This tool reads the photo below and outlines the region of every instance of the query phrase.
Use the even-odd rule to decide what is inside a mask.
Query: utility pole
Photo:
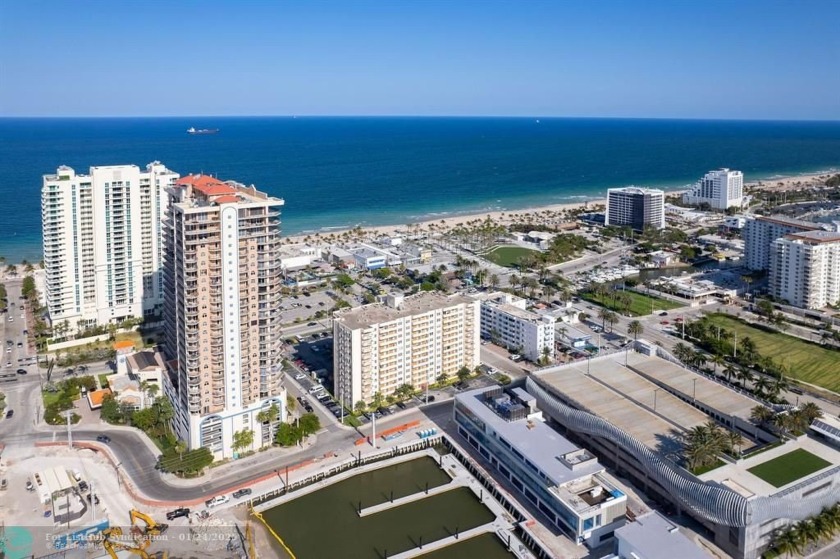
[[[735,330],[734,333],[734,338],[733,355],[733,359],[737,359],[737,330]]]
[[[66,418],[67,431],[68,443],[68,447],[72,449],[73,448],[72,439],[72,420],[73,410],[68,410],[64,412],[65,420]]]
[[[376,448],[376,415],[377,411],[375,410],[374,410],[371,415],[372,423],[372,436],[371,443],[374,448]]]

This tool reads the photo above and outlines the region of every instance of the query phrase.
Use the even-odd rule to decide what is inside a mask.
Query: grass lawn
[[[513,267],[518,263],[520,258],[538,252],[534,250],[516,246],[502,246],[482,255],[482,257],[498,265],[506,267]]]
[[[107,388],[109,387],[109,383],[107,379],[108,375],[106,374],[99,374],[98,378],[101,388]]]
[[[831,463],[803,449],[798,449],[751,468],[747,471],[776,487],[781,487],[810,474],[831,465]]]
[[[788,368],[790,377],[814,384],[840,393],[840,377],[837,373],[837,366],[840,361],[840,351],[823,347],[780,332],[767,332],[749,325],[725,314],[712,314],[707,318],[711,323],[736,332],[739,340],[748,336],[754,343],[759,354],[770,357],[776,362],[784,365]]]
[[[603,296],[597,296],[593,293],[587,292],[580,295],[583,299],[591,302],[596,303],[613,311],[632,316],[642,316],[649,315],[652,307],[655,313],[657,311],[668,310],[678,308],[684,305],[669,300],[653,297],[630,291],[624,291],[623,293],[629,296],[631,300],[629,310],[625,311],[624,307],[616,305],[613,300],[610,293]]]

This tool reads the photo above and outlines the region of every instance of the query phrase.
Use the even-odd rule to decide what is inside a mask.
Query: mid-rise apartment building
[[[769,293],[779,301],[787,301],[790,305],[810,309],[820,309],[840,302],[840,233],[825,231],[808,231],[787,235],[774,241],[771,246],[770,254]]]
[[[60,166],[55,174],[44,175],[42,187],[42,222],[46,300],[51,322],[55,324],[67,322],[71,332],[97,325],[119,322],[127,318],[159,316],[163,305],[161,265],[162,241],[162,224],[167,215],[168,199],[165,191],[179,176],[158,162],[152,162],[143,170],[134,165],[104,166],[91,167],[88,175],[77,175],[72,167]]]
[[[358,401],[372,402],[376,393],[389,396],[405,383],[419,389],[433,383],[442,375],[453,376],[463,367],[473,370],[480,362],[480,348],[479,329],[480,320],[479,301],[459,295],[450,296],[429,292],[405,297],[398,295],[387,296],[384,303],[377,303],[337,312],[334,318],[334,391],[338,400],[351,409]]]
[[[628,226],[639,232],[647,228],[661,229],[665,227],[665,209],[664,194],[663,190],[634,187],[626,187],[624,188],[608,189],[607,201],[605,217],[605,225],[620,226]]]
[[[747,268],[753,270],[768,270],[770,266],[770,253],[772,242],[786,235],[803,232],[823,230],[825,228],[819,224],[780,216],[759,216],[746,218],[742,232],[744,243],[744,261]]]
[[[683,202],[692,205],[708,204],[712,209],[725,210],[731,207],[741,207],[744,199],[743,188],[743,173],[739,171],[723,168],[718,170],[710,171],[689,190],[683,194]]]
[[[542,316],[526,309],[527,300],[502,292],[479,295],[481,303],[481,336],[520,354],[532,362],[543,360],[549,362],[553,361],[555,353],[555,318],[550,316]]]
[[[246,430],[255,432],[253,448],[270,443],[272,426],[259,422],[258,413],[276,404],[284,418],[285,390],[282,384],[281,331],[279,304],[281,294],[280,211],[284,201],[232,181],[222,181],[206,175],[189,175],[179,180],[169,191],[171,198],[169,216],[165,226],[165,347],[169,369],[164,388],[176,409],[173,425],[181,438],[189,443],[189,448],[208,447],[216,456],[230,457],[234,433]]]

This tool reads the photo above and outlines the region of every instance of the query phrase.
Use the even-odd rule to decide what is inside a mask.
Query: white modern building
[[[809,309],[818,309],[837,304],[840,299],[840,233],[825,231],[807,231],[788,235],[774,241],[771,246],[770,255],[769,292],[776,299],[794,306]]]
[[[477,297],[481,302],[481,336],[520,354],[534,363],[545,357],[550,362],[554,360],[555,350],[555,317],[542,315],[526,310],[526,300],[503,292],[495,292]]]
[[[679,526],[657,512],[653,511],[636,518],[633,522],[629,522],[615,531],[616,552],[612,555],[602,559],[710,559],[717,556],[706,552],[682,532]]]
[[[661,229],[665,227],[665,196],[663,190],[634,187],[627,187],[623,188],[608,189],[607,201],[605,217],[605,226],[628,226],[636,230],[641,231],[647,228]]]
[[[280,250],[280,261],[282,269],[286,271],[298,270],[310,266],[317,260],[321,259],[321,249],[318,247],[310,246],[306,244],[296,244],[292,245],[285,245]]]
[[[42,189],[42,224],[47,306],[52,324],[67,322],[71,333],[92,326],[119,322],[127,318],[160,315],[163,303],[161,270],[162,224],[166,217],[168,205],[165,189],[176,181],[179,176],[157,161],[148,164],[144,171],[135,165],[103,166],[91,167],[88,175],[77,175],[71,167],[60,166],[55,174],[44,175]]]
[[[280,418],[285,417],[286,390],[282,383],[281,327],[279,307],[282,283],[280,259],[280,211],[284,201],[233,181],[222,181],[206,175],[188,175],[168,190],[171,197],[169,217],[165,227],[165,348],[169,373],[164,377],[164,391],[170,398],[176,411],[173,425],[180,438],[188,442],[190,448],[207,447],[218,457],[230,457],[235,433],[250,430],[255,434],[251,450],[270,443],[273,426],[258,420],[258,412],[277,406]]]
[[[350,409],[359,401],[372,402],[376,393],[386,396],[393,394],[399,387],[406,384],[421,388],[433,383],[442,375],[453,377],[464,366],[472,371],[480,362],[479,324],[480,320],[479,301],[459,295],[446,296],[438,293],[428,292],[405,297],[401,295],[388,295],[384,302],[338,311],[334,318],[334,395]]]
[[[753,270],[768,270],[770,266],[770,253],[772,242],[786,235],[810,231],[826,230],[827,226],[811,222],[779,216],[759,216],[747,218],[743,228],[742,235],[744,242],[744,262],[747,268]]]
[[[683,202],[692,205],[708,204],[712,209],[725,210],[731,207],[741,207],[743,203],[743,173],[739,171],[723,168],[718,170],[710,171],[689,190],[683,194]]]

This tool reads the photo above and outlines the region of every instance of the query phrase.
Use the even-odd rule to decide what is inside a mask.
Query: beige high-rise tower
[[[230,456],[235,432],[254,431],[254,444],[248,450],[270,443],[271,429],[258,421],[256,414],[276,403],[283,418],[285,409],[285,390],[282,384],[281,336],[279,306],[281,284],[280,255],[280,210],[284,201],[233,181],[222,181],[206,175],[190,175],[180,179],[170,190],[170,210],[165,229],[165,250],[164,261],[166,350],[170,373],[165,389],[177,411],[172,423],[190,448],[207,447],[218,456]]]

